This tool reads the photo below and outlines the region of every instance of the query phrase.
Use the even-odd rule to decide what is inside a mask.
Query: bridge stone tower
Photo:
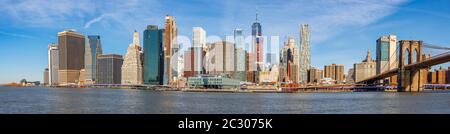
[[[422,47],[423,41],[413,40],[403,40],[399,41],[399,47],[400,52],[399,56],[398,65],[399,69],[398,74],[398,91],[401,92],[419,92],[423,91],[422,86],[424,81],[427,77],[424,75],[427,70],[426,68],[415,67],[411,68],[405,68],[406,65],[422,62]]]

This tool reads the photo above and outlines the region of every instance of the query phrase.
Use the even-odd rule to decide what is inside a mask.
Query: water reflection
[[[297,114],[306,113],[342,113],[346,114],[377,113],[450,113],[450,92],[414,93],[381,92],[327,93],[237,93],[193,92],[184,92],[172,91],[168,92],[150,91],[127,89],[88,89],[46,88],[30,88],[0,87],[0,113],[103,113],[107,114],[112,113],[128,114],[143,113],[166,113],[170,114],[175,113],[231,113],[235,114],[240,113],[293,113]]]

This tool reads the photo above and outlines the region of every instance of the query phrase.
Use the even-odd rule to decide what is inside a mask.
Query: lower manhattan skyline
[[[441,130],[450,124],[450,0],[0,0],[0,128],[19,130],[65,129],[126,131],[199,133],[210,132],[276,133],[331,130],[348,132],[354,130],[359,132],[390,129],[405,130]]]
[[[197,1],[118,1],[41,1],[17,1],[1,0],[0,4],[5,5],[0,8],[0,13],[4,14],[0,19],[5,21],[0,21],[0,54],[2,65],[0,69],[0,83],[16,82],[23,78],[34,81],[42,81],[42,73],[47,64],[47,53],[48,45],[52,43],[58,43],[57,33],[69,28],[85,35],[100,35],[103,49],[103,53],[125,55],[131,40],[133,31],[137,30],[141,35],[148,25],[164,26],[164,16],[168,14],[176,17],[178,32],[178,36],[186,36],[192,41],[192,27],[202,27],[206,32],[206,36],[217,36],[223,39],[227,36],[233,36],[234,29],[238,28],[243,30],[244,37],[251,35],[251,25],[255,20],[255,13],[258,13],[258,21],[262,26],[262,33],[264,37],[279,36],[278,46],[272,46],[273,51],[279,58],[279,50],[291,35],[298,42],[300,42],[300,24],[309,24],[310,30],[311,67],[322,69],[325,65],[336,64],[341,64],[345,66],[345,73],[357,63],[365,59],[367,50],[373,52],[372,57],[375,57],[376,47],[376,39],[385,35],[396,35],[398,40],[423,40],[428,43],[446,47],[450,47],[450,15],[446,14],[450,11],[447,7],[450,3],[446,1],[415,1],[403,0],[374,2],[368,1],[275,1]],[[184,44],[179,52],[182,53],[193,44]],[[422,53],[442,53],[442,51],[426,52]],[[448,63],[436,66],[447,67]]]

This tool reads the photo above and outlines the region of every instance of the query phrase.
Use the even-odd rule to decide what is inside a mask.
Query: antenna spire
[[[258,7],[256,7],[256,22],[258,22]]]

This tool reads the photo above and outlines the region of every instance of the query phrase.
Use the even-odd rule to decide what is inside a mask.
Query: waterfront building
[[[307,74],[309,69],[311,65],[310,60],[310,34],[309,25],[307,24],[302,24],[300,27],[300,49],[300,62],[299,66],[300,74],[300,82],[303,83],[307,82]]]
[[[81,68],[82,70],[85,66],[84,64],[85,48],[85,36],[72,30],[65,30],[58,33],[59,64],[58,79],[58,85],[75,85],[79,82]]]
[[[173,74],[177,67],[173,67],[173,61],[171,60],[174,54],[174,50],[178,51],[177,46],[178,48],[177,39],[177,28],[175,20],[176,19],[172,16],[167,15],[166,18],[165,28],[164,37],[164,68],[163,85],[170,85],[174,82],[173,81],[174,74]]]
[[[144,83],[146,84],[159,85],[163,85],[164,65],[164,60],[163,41],[164,37],[163,34],[165,31],[165,29],[159,29],[158,26],[154,25],[148,25],[146,31],[145,29],[143,35],[144,57],[144,70]]]
[[[246,74],[247,82],[257,83],[256,82],[256,76],[255,78],[256,70],[254,69],[255,65],[254,62],[255,58],[253,58],[254,55],[250,52],[247,51],[246,54],[246,66],[245,64],[246,70]]]
[[[183,76],[187,78],[188,77],[192,77],[196,76],[196,74],[194,70],[194,48],[190,47],[189,49],[184,52],[184,74]]]
[[[431,84],[450,84],[448,81],[449,71],[448,69],[445,69],[441,67],[438,69],[436,69],[433,71],[428,72],[428,83]],[[449,68],[450,70],[450,67]]]
[[[95,83],[96,79],[96,72],[97,66],[96,68],[97,62],[97,56],[101,54],[102,54],[102,48],[101,44],[100,37],[99,35],[88,35],[87,42],[85,49],[85,68],[84,66],[85,72],[85,83],[87,84],[91,84]]]
[[[97,75],[97,79],[96,83],[99,84],[121,84],[122,71],[121,70],[123,63],[123,59],[122,55],[112,54],[100,54],[102,55],[98,55],[97,64],[98,70]]]
[[[43,78],[43,85],[48,85],[49,83],[49,69],[47,68],[44,69]]]
[[[360,63],[355,63],[354,66],[354,74],[353,72],[355,82],[360,82],[360,81],[365,79],[376,75],[376,61],[371,58],[371,54],[368,50],[366,58]]]
[[[234,59],[235,63],[234,66],[234,77],[232,78],[242,81],[247,81],[246,72],[246,51],[242,48],[235,48],[235,54]]]
[[[58,79],[59,61],[59,51],[56,45],[54,44],[50,44],[48,48],[48,58],[49,80],[49,85],[52,86],[58,85]]]
[[[234,45],[235,49],[234,62],[235,60],[234,67],[234,78],[241,81],[247,81],[247,52],[248,51],[244,50],[244,41],[243,30],[241,29],[235,29],[234,32]]]
[[[354,76],[355,69],[354,68],[350,68],[348,71],[346,76],[345,77],[345,81],[347,84],[351,84],[355,83],[355,74]]]
[[[276,84],[278,82],[279,74],[279,68],[278,66],[274,64],[270,64],[268,67],[264,67],[260,72],[259,70],[259,78],[260,78],[258,83],[265,84]]]
[[[209,44],[205,56],[206,60],[205,66],[207,74],[214,75],[220,75],[233,76],[234,70],[234,57],[235,53],[234,51],[235,49],[233,43],[228,42],[224,41],[220,41]]]
[[[197,88],[214,89],[233,88],[239,88],[240,84],[240,82],[239,80],[231,79],[226,77],[216,76],[211,76],[203,75],[205,76],[189,77],[188,77],[187,81],[189,89],[190,88]]]
[[[84,85],[85,83],[85,69],[81,69],[79,73],[80,74],[79,77],[78,81],[78,85]]]
[[[312,84],[316,84],[320,82],[323,78],[323,70],[322,70],[315,68],[311,67],[308,71],[308,83]]]
[[[324,70],[324,78],[329,78],[335,81],[337,82],[335,83],[342,83],[344,80],[344,65],[330,64],[332,65],[325,65]]]
[[[280,64],[279,79],[281,82],[294,83],[299,83],[299,57],[299,51],[293,37],[289,37],[287,42],[282,49],[280,53]]]
[[[139,34],[136,30],[133,35],[133,41],[129,46],[126,54],[124,60],[121,70],[121,75],[122,73],[121,79],[121,83],[124,84],[129,84],[134,85],[139,84],[143,84],[143,71],[141,53],[141,48],[139,40]]]
[[[382,73],[398,67],[398,63],[397,48],[398,48],[397,41],[397,37],[394,35],[388,35],[386,36],[381,36],[378,40],[377,38],[376,53],[376,74],[380,74]],[[395,75],[391,77],[381,81],[382,82],[386,84],[391,84],[395,85],[397,80],[397,76]]]
[[[200,75],[203,74],[203,52],[206,47],[206,32],[203,28],[199,27],[193,27],[193,32],[192,30],[193,37],[192,37],[193,59],[193,70],[196,75]]]

